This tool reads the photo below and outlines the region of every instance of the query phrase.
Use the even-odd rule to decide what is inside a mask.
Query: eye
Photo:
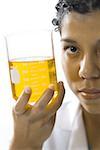
[[[66,51],[66,53],[71,54],[75,54],[79,51],[77,47],[73,46],[66,46],[65,48],[64,46],[64,51]]]

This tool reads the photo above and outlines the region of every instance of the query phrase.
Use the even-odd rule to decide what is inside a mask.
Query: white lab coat
[[[84,124],[82,116],[82,111],[79,102],[73,101],[69,102],[67,102],[63,103],[63,104],[59,110],[57,114],[56,122],[52,133],[51,135],[44,144],[43,149],[44,150],[88,150],[88,147],[86,135],[85,131]]]

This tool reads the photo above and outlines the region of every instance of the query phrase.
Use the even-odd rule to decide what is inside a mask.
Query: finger
[[[58,94],[56,98],[55,98],[53,103],[52,101],[52,104],[47,107],[46,112],[47,113],[50,115],[55,113],[60,107],[62,104],[64,98],[65,92],[65,90],[63,82],[60,81],[58,84]]]
[[[46,90],[45,91],[42,95],[38,101],[39,102],[36,102],[31,110],[30,117],[29,116],[30,120],[33,119],[37,118],[38,120],[38,116],[42,114],[42,112],[46,107],[49,102],[53,96],[54,92],[54,85],[50,85],[48,89]]]
[[[18,99],[16,104],[14,108],[15,115],[16,114],[23,114],[26,110],[26,106],[28,102],[32,92],[31,89],[32,88],[26,87],[23,91]]]
[[[38,103],[35,103],[34,107],[38,107],[39,110],[43,110],[49,102],[53,96],[54,94],[54,85],[52,84],[50,84],[47,90],[44,91],[44,92],[37,102]]]
[[[32,118],[34,121],[44,118],[45,117],[51,118],[50,117],[55,114],[58,109],[61,105],[64,97],[65,91],[64,86],[62,82],[59,82],[58,85],[58,94],[57,98],[51,107],[46,108],[48,109],[41,110],[37,108],[38,109],[34,109],[33,107],[33,112],[31,114],[30,119],[32,122]]]

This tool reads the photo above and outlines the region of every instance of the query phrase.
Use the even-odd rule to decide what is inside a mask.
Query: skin
[[[37,103],[35,103],[35,105],[28,109],[26,109],[29,99],[31,95],[31,89],[28,87],[23,91],[18,100],[16,105],[13,110],[14,126],[14,133],[12,142],[10,148],[10,150],[41,150],[44,142],[50,135],[52,131],[55,121],[56,113],[62,103],[65,91],[64,88],[63,82],[59,82],[58,85],[58,95],[55,101],[55,103],[52,102],[52,105],[48,104],[53,97],[54,91],[54,87],[55,86],[51,85],[49,87],[43,94]]]
[[[100,89],[100,32],[100,11],[95,11],[85,15],[81,15],[77,13],[73,12],[64,16],[61,27],[61,33],[62,55],[62,64],[65,74],[67,80],[71,89],[79,99],[83,110],[83,117],[86,129],[87,136],[89,144],[91,145],[94,150],[98,150],[98,147],[100,147],[100,109],[100,94],[93,94],[78,92],[83,88],[89,88],[87,89],[95,88]],[[24,91],[20,97],[13,111],[14,121],[14,137],[11,146],[10,150],[38,150],[42,149],[42,145],[46,139],[50,136],[55,122],[56,113],[58,109],[61,105],[63,100],[64,94],[64,87],[62,83],[58,83],[59,88],[58,97],[55,103],[47,110],[46,107],[53,95],[54,89],[53,87],[49,87],[42,96],[36,105],[31,109],[26,111],[25,109],[32,91],[28,90],[28,93]],[[71,51],[71,46],[75,47],[74,51],[75,52]]]
[[[73,91],[78,98],[81,104],[83,111],[83,116],[86,128],[87,135],[89,144],[92,145],[92,148],[97,150],[100,145],[99,143],[100,139],[100,92],[95,94],[91,93],[78,92],[84,88],[88,89],[92,89],[95,88],[100,90],[100,11],[94,11],[92,12],[84,15],[78,14],[80,13],[73,12],[68,15],[65,15],[62,21],[61,30],[61,35],[62,55],[62,64],[66,78],[72,91]],[[71,49],[72,45],[75,48]]]

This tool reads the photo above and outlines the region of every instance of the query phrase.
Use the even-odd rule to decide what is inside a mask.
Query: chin
[[[86,111],[91,114],[96,114],[94,115],[99,114],[100,114],[100,103],[99,105],[93,104],[94,105],[90,104],[85,104],[81,102],[82,107],[86,110],[84,111]]]
[[[91,99],[93,100],[89,99],[91,100],[88,99],[88,100],[81,97],[78,97],[79,101],[80,101],[81,105],[84,109],[85,110],[89,113],[92,114],[100,114],[100,99]]]

